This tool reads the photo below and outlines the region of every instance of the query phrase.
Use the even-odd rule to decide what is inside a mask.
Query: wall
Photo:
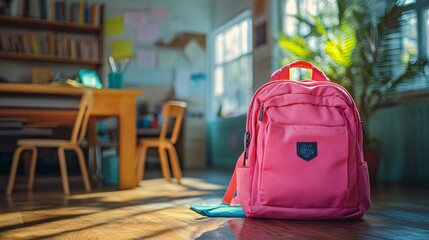
[[[429,150],[428,146],[429,138],[429,129],[428,125],[429,119],[429,95],[427,90],[411,93],[414,95],[419,92],[423,94],[417,98],[415,97],[404,99],[396,106],[382,109],[376,112],[372,118],[369,125],[370,134],[380,140],[380,144],[381,158],[379,163],[378,178],[383,181],[414,183],[429,183]]]
[[[251,8],[252,4],[252,0],[236,0],[232,1],[224,0],[216,0],[214,1],[213,22],[213,28],[212,30],[216,29],[223,25],[233,18],[246,10],[252,9]]]

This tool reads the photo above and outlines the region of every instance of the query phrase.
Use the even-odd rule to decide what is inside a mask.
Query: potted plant
[[[304,35],[297,34],[292,36],[280,35],[278,44],[285,54],[284,60],[288,62],[299,59],[303,59],[312,62],[323,71],[331,80],[340,84],[350,92],[356,103],[363,123],[367,123],[370,118],[378,109],[395,103],[395,94],[400,84],[413,79],[423,72],[424,67],[429,64],[426,59],[408,60],[403,60],[401,47],[390,43],[394,37],[400,44],[402,35],[396,33],[401,32],[401,14],[404,7],[396,5],[394,1],[383,6],[377,1],[336,0],[338,11],[322,11],[316,16],[296,16],[300,25],[304,24],[309,31]],[[364,136],[365,158],[368,163],[371,179],[374,184],[377,177],[378,163],[380,156],[379,150],[380,140],[373,137],[367,130]],[[406,61],[402,66],[406,66],[402,72],[392,75],[392,62],[399,66]]]

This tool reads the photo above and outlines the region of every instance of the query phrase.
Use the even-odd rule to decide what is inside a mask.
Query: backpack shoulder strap
[[[230,205],[234,196],[235,193],[237,189],[237,183],[236,170],[235,168],[229,184],[222,200],[223,203]]]

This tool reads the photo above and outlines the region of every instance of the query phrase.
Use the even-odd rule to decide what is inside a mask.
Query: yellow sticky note
[[[111,52],[112,56],[114,59],[118,59],[129,58],[133,56],[133,44],[131,40],[119,40],[114,42],[113,42],[111,46]]]
[[[124,28],[123,19],[121,15],[120,17],[108,18],[105,21],[104,27],[105,26],[104,32],[105,30],[105,35],[109,36],[110,35],[118,35],[123,33],[124,32]]]

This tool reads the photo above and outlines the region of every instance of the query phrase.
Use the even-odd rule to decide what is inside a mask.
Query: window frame
[[[209,100],[207,106],[207,115],[209,119],[228,118],[228,116],[224,117],[218,117],[218,105],[216,101],[215,84],[215,73],[216,67],[221,65],[225,66],[235,61],[241,61],[243,57],[248,56],[253,57],[253,43],[252,39],[253,33],[253,21],[252,16],[250,10],[246,10],[229,21],[223,25],[214,30],[210,35],[209,40],[209,51],[210,53],[208,58],[210,75],[210,86],[208,89],[208,94]],[[216,62],[217,57],[216,48],[216,36],[221,33],[225,33],[233,27],[245,20],[249,20],[248,31],[248,51],[244,54],[240,54],[232,59],[229,59],[220,63]],[[251,86],[247,87],[253,92],[253,72],[251,72],[251,79],[248,81],[251,82]],[[253,67],[251,67],[249,71],[253,71]],[[252,65],[253,63],[253,59],[250,59]]]

